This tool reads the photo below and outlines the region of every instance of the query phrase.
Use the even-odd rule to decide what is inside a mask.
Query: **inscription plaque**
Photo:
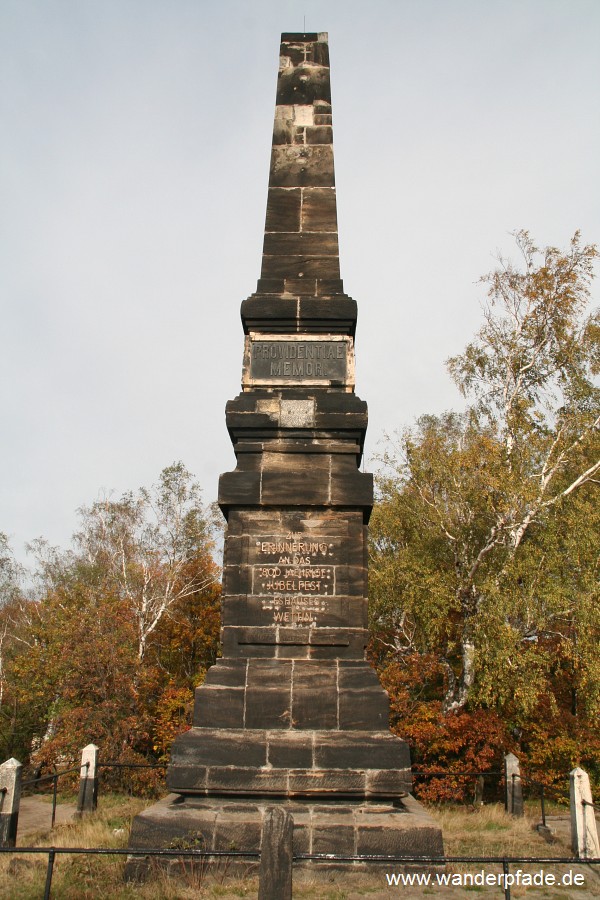
[[[262,336],[250,335],[247,339],[244,368],[244,383],[260,384],[287,383],[332,384],[347,384],[353,381],[353,359],[351,339],[345,336],[320,336],[316,338],[291,336],[283,338],[279,336]]]
[[[328,535],[324,536],[291,534],[285,535],[271,535],[257,535],[250,546],[249,562],[252,579],[251,584],[252,595],[261,598],[262,610],[273,612],[273,621],[291,624],[316,624],[320,615],[329,611],[328,598],[338,595],[337,584],[341,569],[347,566],[341,562],[342,536]]]

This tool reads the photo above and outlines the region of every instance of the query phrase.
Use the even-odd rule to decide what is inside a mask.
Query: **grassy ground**
[[[476,810],[451,805],[430,810],[442,829],[446,854],[450,856],[571,856],[567,847],[556,845],[549,846],[535,829],[535,825],[540,821],[539,808],[526,811],[526,816],[519,818],[508,816],[500,805],[487,805]]]
[[[188,863],[188,883],[170,879],[158,870],[149,883],[129,885],[123,882],[124,857],[57,856],[51,897],[67,900],[84,900],[109,897],[118,900],[185,900],[193,897],[208,900],[233,900],[240,897],[257,897],[258,882],[255,876],[233,877],[225,862],[215,871],[208,872],[200,866],[193,873]],[[447,856],[570,856],[568,846],[563,843],[548,845],[535,830],[534,825],[539,819],[539,807],[529,811],[524,819],[509,818],[499,806],[487,806],[477,811],[451,807],[429,810],[442,828]],[[368,876],[350,871],[319,876],[294,874],[294,898],[301,900],[377,900],[396,896],[454,898],[479,893],[501,898],[504,892],[501,887],[487,888],[412,888],[387,886],[384,872]],[[29,846],[126,848],[131,820],[148,802],[119,796],[103,795],[98,810],[92,817],[38,835]],[[12,900],[36,900],[43,896],[47,856],[17,855],[10,857],[3,854],[0,858],[0,897]],[[569,900],[575,898],[600,897],[600,877],[580,867],[586,878],[586,888],[527,890],[513,887],[512,897],[532,896],[554,900]],[[479,871],[483,866],[473,864],[469,866],[452,866],[449,871]]]

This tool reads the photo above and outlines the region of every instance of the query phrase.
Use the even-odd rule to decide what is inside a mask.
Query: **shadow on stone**
[[[442,832],[413,798],[408,744],[389,731],[389,699],[366,660],[368,618],[367,527],[373,503],[373,477],[360,470],[367,423],[367,405],[354,394],[356,303],[344,293],[339,267],[327,34],[282,34],[262,269],[256,292],[241,305],[245,339],[241,394],[226,405],[226,422],[236,456],[236,468],[219,479],[219,504],[227,522],[223,565],[222,630],[223,655],[196,692],[192,729],[174,741],[167,777],[169,796],[134,819],[129,849],[172,847],[176,841],[201,840],[206,849],[259,851],[264,827],[264,851],[271,854],[276,831],[293,827],[294,854],[442,856]],[[142,876],[146,863],[138,856],[127,864],[128,875]]]

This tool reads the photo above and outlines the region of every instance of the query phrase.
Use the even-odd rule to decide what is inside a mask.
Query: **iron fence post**
[[[543,782],[541,785],[541,810],[542,824],[545,828],[546,825],[545,806],[545,790]]]
[[[504,875],[504,892],[505,900],[511,900],[511,896],[510,885],[507,877],[509,873],[509,864],[507,859],[503,857],[502,863],[502,867]]]
[[[51,829],[53,829],[55,824],[57,797],[58,777],[59,777],[56,773],[53,777],[53,789],[52,808]]]
[[[49,850],[44,895],[44,900],[50,900],[53,872],[55,857],[55,848],[51,847]]]

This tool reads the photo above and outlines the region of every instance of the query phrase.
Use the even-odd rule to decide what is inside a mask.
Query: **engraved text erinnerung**
[[[322,538],[293,533],[289,535],[269,535],[254,540],[251,553],[252,594],[262,598],[262,610],[272,611],[274,622],[285,624],[316,624],[320,613],[325,613],[328,609],[327,598],[336,595],[336,571],[339,561],[340,537]]]

